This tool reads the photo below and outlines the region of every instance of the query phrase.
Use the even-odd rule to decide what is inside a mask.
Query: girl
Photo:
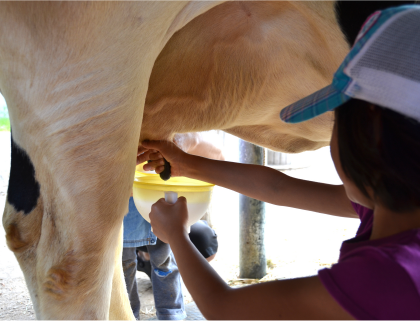
[[[283,120],[289,122],[304,121],[335,108],[335,122],[331,142],[331,155],[343,185],[336,186],[298,180],[266,167],[215,161],[186,154],[171,143],[160,141],[144,142],[143,146],[150,150],[138,157],[153,160],[143,169],[163,171],[163,156],[170,162],[173,176],[185,176],[210,182],[266,202],[339,216],[360,218],[361,224],[355,238],[343,242],[338,262],[329,269],[320,270],[317,276],[287,280],[282,280],[234,289],[230,288],[205,261],[189,241],[186,226],[188,215],[185,199],[181,197],[173,206],[160,199],[152,208],[150,215],[153,230],[161,240],[170,244],[185,283],[204,316],[213,319],[420,319],[420,82],[420,9],[415,6],[403,6],[374,13],[364,24],[352,49],[336,73],[331,85],[284,109],[281,114]]]

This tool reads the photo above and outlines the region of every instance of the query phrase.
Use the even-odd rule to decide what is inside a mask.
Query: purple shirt
[[[420,320],[420,229],[413,229],[381,239],[369,240],[372,231],[373,211],[357,204],[352,204],[361,219],[361,223],[355,238],[343,242],[338,262],[329,269],[323,269],[318,272],[319,277],[326,288],[338,303],[349,313],[357,319],[405,319]]]

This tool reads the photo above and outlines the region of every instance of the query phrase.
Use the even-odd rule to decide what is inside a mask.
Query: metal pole
[[[245,278],[260,279],[266,275],[266,262],[264,238],[265,214],[265,203],[248,197],[243,195],[240,195],[240,271],[239,278]],[[264,148],[252,144],[241,140],[240,143],[240,162],[250,164],[264,165]]]

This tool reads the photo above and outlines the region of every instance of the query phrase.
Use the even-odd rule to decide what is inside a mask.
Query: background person
[[[125,280],[132,310],[136,319],[140,319],[140,300],[138,292],[136,277],[136,270],[143,271],[151,277],[157,317],[161,320],[181,320],[186,318],[180,277],[177,265],[169,245],[160,241],[152,232],[150,224],[140,215],[135,206],[133,197],[129,198],[129,211],[124,218],[123,247],[122,261]],[[203,156],[224,159],[221,149],[211,139],[211,135],[204,133],[189,133],[175,135],[175,142],[185,150]],[[203,256],[209,262],[215,257],[218,247],[217,236],[214,230],[210,228],[206,221],[200,221],[191,226],[190,239]],[[139,153],[146,151],[139,148]]]

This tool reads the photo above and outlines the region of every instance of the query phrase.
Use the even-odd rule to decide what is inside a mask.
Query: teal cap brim
[[[324,113],[332,110],[351,99],[351,98],[335,88],[332,84],[284,108],[280,113],[280,117],[284,122],[291,123],[299,123],[311,119]]]

